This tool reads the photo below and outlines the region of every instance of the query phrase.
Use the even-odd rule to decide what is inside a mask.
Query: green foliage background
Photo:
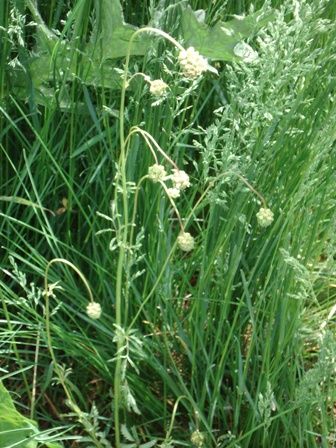
[[[335,442],[335,265],[335,45],[335,2],[331,1],[169,1],[61,0],[39,1],[12,0],[0,3],[0,257],[1,343],[0,379],[15,399],[16,409],[3,384],[0,390],[0,448],[44,445],[115,447],[115,380],[117,347],[122,347],[124,374],[120,421],[123,447],[159,447],[192,446],[197,433],[204,447],[332,447]],[[176,203],[183,219],[191,214],[187,230],[196,238],[195,251],[184,255],[174,247],[179,228],[169,202],[157,185],[145,182],[140,190],[135,231],[137,242],[133,257],[123,274],[122,327],[116,327],[116,285],[118,274],[118,234],[122,228],[111,202],[115,195],[120,149],[119,112],[122,72],[131,33],[147,24],[166,31],[186,47],[192,45],[218,69],[219,76],[209,73],[192,83],[180,77],[176,49],[152,34],[142,34],[131,48],[130,75],[140,71],[154,79],[162,78],[170,86],[166,99],[154,101],[142,76],[134,78],[126,92],[125,124],[127,133],[135,124],[150,133],[178,166],[188,172],[192,185]],[[48,281],[61,287],[51,299],[51,341],[59,368],[51,357],[46,328],[46,308],[43,283],[46,264],[53,258],[67,259],[83,272],[103,310],[102,318],[94,322],[84,313],[89,299],[77,275],[65,265],[53,265]],[[126,168],[128,181],[137,184],[153,162],[145,143],[139,135],[132,137]],[[255,216],[262,204],[238,177],[246,179],[264,198],[276,217],[271,227],[260,229]],[[260,54],[257,62],[249,65],[234,55],[234,45],[245,40]],[[129,184],[129,208],[132,213],[134,201],[133,184]],[[69,389],[74,402],[67,401],[62,383]],[[23,443],[20,437],[34,434],[34,439]],[[27,433],[7,432],[28,426]]]

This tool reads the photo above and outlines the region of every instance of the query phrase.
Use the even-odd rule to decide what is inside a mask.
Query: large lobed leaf
[[[121,5],[119,0],[101,0],[100,4],[101,26],[101,31],[98,40],[101,40],[100,45],[102,53],[102,60],[118,58],[123,57],[127,54],[129,42],[133,34],[138,28],[124,22],[124,18]],[[131,53],[133,55],[144,55],[151,44],[151,40],[148,34],[141,34],[132,42]]]
[[[4,448],[9,447],[14,444],[16,448],[36,448],[37,444],[34,440],[30,439],[37,433],[37,426],[33,421],[21,415],[16,409],[9,393],[0,381],[0,448]]]
[[[38,444],[36,440],[39,434],[38,428],[36,422],[20,414],[16,409],[10,394],[0,380],[0,448],[37,448]],[[42,445],[48,448],[63,448],[57,443],[47,442]]]
[[[205,24],[201,17],[205,16],[198,11],[196,14],[189,6],[182,10],[181,19],[182,31],[183,37],[187,46],[192,46],[203,55],[208,58],[216,60],[232,61],[236,58],[233,50],[236,44],[243,39],[250,37],[259,29],[268,23],[274,17],[272,12],[267,13],[257,12],[248,16],[237,16],[233,19],[227,22],[217,22],[215,26],[211,27]]]
[[[36,47],[34,53],[26,58],[26,63],[29,67],[31,81],[35,89],[35,101],[40,104],[45,105],[55,101],[55,84],[78,79],[85,84],[100,88],[117,89],[121,87],[120,75],[114,70],[113,59],[125,57],[131,37],[138,28],[125,23],[120,0],[101,0],[97,5],[97,24],[92,33],[90,40],[83,49],[79,52],[71,42],[62,37],[58,37],[47,27],[37,9],[36,3],[31,0],[26,0],[26,4],[38,25],[36,35]],[[273,18],[273,12],[265,13],[260,11],[245,17],[236,16],[228,22],[217,22],[215,26],[210,27],[204,23],[205,12],[202,10],[194,12],[189,5],[181,7],[181,33],[185,46],[192,46],[206,57],[215,60],[232,61],[236,58],[233,49],[238,42],[249,37]],[[154,36],[143,33],[134,40],[131,47],[131,55],[144,55],[155,42]],[[17,68],[10,77],[18,95],[25,98],[26,94],[26,73]],[[64,94],[58,96],[58,102],[62,109],[67,110],[69,101]]]

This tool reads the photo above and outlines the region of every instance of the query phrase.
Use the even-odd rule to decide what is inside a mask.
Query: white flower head
[[[166,179],[167,175],[164,166],[157,164],[153,164],[155,165],[150,166],[148,170],[148,175],[151,180],[155,183],[160,182],[158,181],[163,181]]]
[[[195,79],[199,77],[204,72],[208,70],[210,66],[209,65],[206,58],[205,58],[197,51],[193,47],[189,47],[188,49],[181,50],[178,57],[179,63],[181,67],[183,73],[185,77],[191,79]]]
[[[167,193],[170,198],[175,199],[179,197],[180,197],[180,189],[175,187],[171,187],[173,188],[167,188]]]
[[[204,446],[205,442],[205,437],[203,433],[198,430],[195,430],[191,435],[191,439],[192,444],[198,448],[200,448]]]
[[[255,62],[259,57],[258,53],[254,50],[251,46],[244,42],[240,42],[235,45],[235,46],[233,50],[234,54],[243,60],[244,62],[249,63]]]
[[[160,97],[164,96],[168,88],[168,86],[165,82],[160,79],[155,80],[151,81],[150,82],[150,89],[149,87],[150,92],[153,96]]]
[[[180,249],[185,252],[189,252],[194,249],[195,243],[194,239],[191,235],[190,233],[182,231],[179,235],[177,239],[177,243]]]
[[[92,319],[96,319],[95,320],[100,318],[102,311],[101,305],[99,303],[95,302],[91,302],[87,305],[86,310],[86,312],[88,316]]]
[[[174,188],[181,190],[183,190],[189,187],[190,185],[189,177],[187,173],[185,171],[177,169],[172,169],[173,173],[170,177],[173,183]]]
[[[262,227],[267,227],[271,225],[274,219],[274,215],[272,211],[270,209],[266,208],[260,208],[260,209],[256,215],[258,222],[258,224]]]

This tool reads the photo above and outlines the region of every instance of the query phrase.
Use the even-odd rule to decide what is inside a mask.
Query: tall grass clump
[[[6,418],[0,414],[0,448],[49,446],[144,447],[332,447],[335,443],[335,354],[335,151],[336,119],[335,100],[335,6],[331,0],[276,1],[206,2],[112,2],[12,1],[0,4],[0,32],[3,43],[0,56],[1,208],[0,338],[2,353],[0,376]]]

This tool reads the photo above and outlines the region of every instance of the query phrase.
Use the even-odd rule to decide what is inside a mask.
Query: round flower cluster
[[[198,430],[195,430],[191,435],[191,440],[192,444],[198,448],[200,448],[204,446],[205,441],[205,437],[203,433]]]
[[[165,82],[160,79],[156,79],[158,80],[154,80],[150,81],[150,89],[149,87],[150,92],[153,96],[160,97],[164,96],[168,88],[168,86]]]
[[[173,173],[170,177],[173,183],[175,189],[182,190],[184,190],[190,186],[189,176],[188,175],[185,171],[176,169],[172,169]]]
[[[186,172],[177,168],[172,170],[172,174],[167,175],[166,171],[163,165],[156,164],[149,167],[148,172],[148,178],[152,180],[155,183],[171,180],[173,185],[172,187],[168,188],[164,185],[164,189],[169,198],[173,200],[179,197],[182,190],[184,190],[190,186],[189,176]],[[177,243],[179,247],[182,251],[187,252],[192,251],[195,245],[194,239],[191,234],[182,230],[177,239]],[[179,217],[178,211],[175,206],[175,210]],[[180,223],[182,222],[179,216]]]
[[[151,180],[155,183],[162,181],[163,181],[167,178],[167,174],[165,170],[164,166],[157,164],[153,164],[155,165],[150,166],[148,170],[148,175]]]
[[[207,71],[209,67],[206,59],[196,51],[193,47],[189,47],[188,49],[180,51],[178,58],[183,74],[186,78],[195,79],[199,77],[203,72]]]
[[[157,164],[153,164],[155,165],[150,166],[148,170],[148,175],[149,179],[156,183],[162,181],[171,180],[173,184],[173,187],[165,189],[170,198],[174,199],[179,197],[182,190],[184,190],[190,186],[189,176],[185,171],[177,169],[172,170],[173,174],[168,176],[166,171],[163,165]]]
[[[244,42],[238,42],[240,43],[236,44],[233,50],[234,54],[239,57],[245,62],[247,63],[251,63],[255,61],[259,58],[258,54],[251,46]]]
[[[274,219],[274,215],[272,211],[270,209],[266,208],[260,208],[260,209],[256,215],[258,223],[261,227],[267,227],[271,225]]]
[[[91,302],[87,305],[86,310],[86,312],[88,316],[89,317],[96,320],[100,318],[102,311],[101,305],[99,303],[95,302]]]
[[[167,193],[170,198],[175,199],[179,197],[180,197],[180,189],[176,188],[177,187],[173,187],[171,188],[167,188]]]
[[[180,249],[185,252],[189,252],[193,250],[194,249],[195,243],[194,239],[191,235],[190,233],[182,231],[179,235],[177,239],[177,243]]]

